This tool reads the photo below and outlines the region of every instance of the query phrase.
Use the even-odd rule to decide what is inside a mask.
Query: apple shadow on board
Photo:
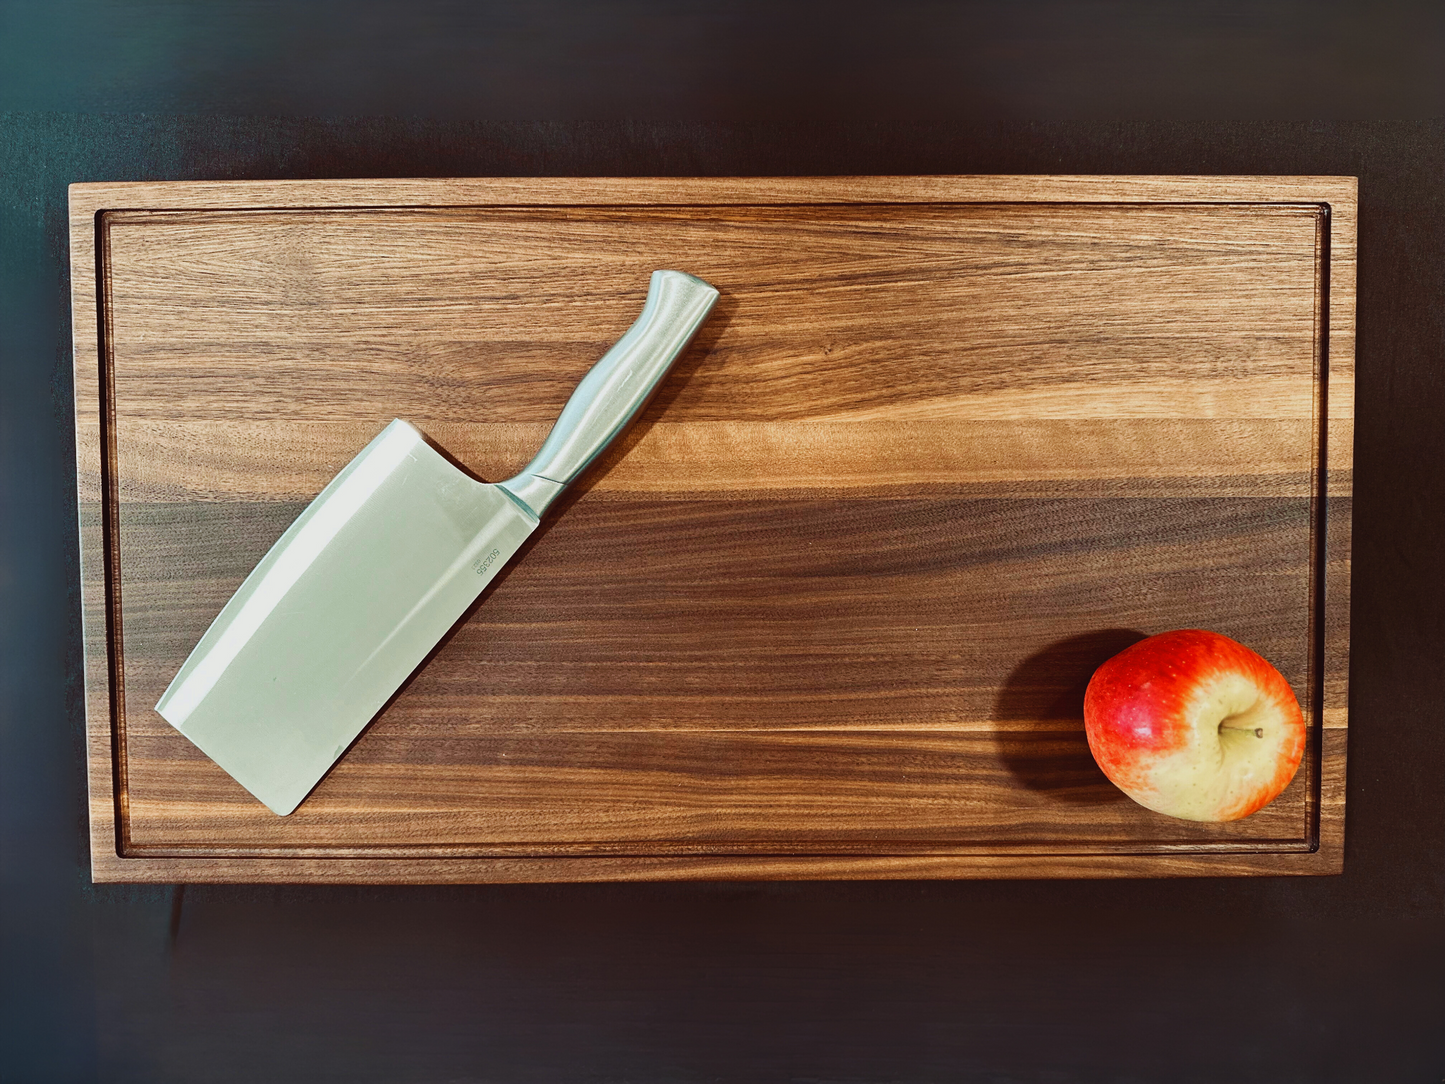
[[[1130,800],[1101,772],[1089,750],[1082,710],[1085,691],[1094,671],[1115,654],[1147,638],[1145,633],[1124,629],[1107,629],[1063,639],[1026,658],[1011,672],[995,699],[994,718],[1001,729],[997,737],[999,758],[1025,789],[1046,793],[1058,801],[1084,806]],[[1009,730],[1009,724],[1046,721],[1054,725],[1043,731]],[[1055,730],[1063,723],[1076,725]]]

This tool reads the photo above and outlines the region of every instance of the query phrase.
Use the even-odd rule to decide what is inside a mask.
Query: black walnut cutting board
[[[607,179],[91,184],[72,187],[72,253],[93,867],[96,880],[414,882],[682,878],[1130,876],[1337,873],[1343,846],[1353,368],[1355,180],[1347,178],[941,178]],[[581,374],[636,316],[651,269],[697,273],[723,291],[716,313],[642,418],[293,816],[276,818],[158,717],[151,706],[225,600],[308,500],[393,416],[408,419],[477,476],[496,481],[525,464]],[[1210,627],[1256,647],[1292,682],[1311,728],[1306,762],[1286,794],[1254,817],[1224,826],[1186,823],[1145,811],[1115,790],[1093,766],[1081,728],[1081,692],[1093,666],[1141,635],[1178,627]]]

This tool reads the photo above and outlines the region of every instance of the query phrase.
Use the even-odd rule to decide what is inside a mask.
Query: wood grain
[[[1354,180],[1340,178],[834,178],[83,185],[72,188],[78,454],[85,598],[93,867],[98,880],[433,881],[706,877],[1134,876],[1336,872],[1342,863],[1353,369]],[[527,461],[579,377],[636,315],[650,270],[667,265],[697,273],[723,290],[716,314],[646,413],[293,816],[276,819],[150,709],[220,605],[306,502],[393,416],[406,417],[479,477],[502,478]],[[1257,647],[1290,679],[1313,726],[1308,761],[1284,796],[1245,822],[1202,826],[1157,816],[1126,800],[1096,771],[1082,737],[1081,690],[1094,666],[1139,635],[1182,626],[1212,627]]]

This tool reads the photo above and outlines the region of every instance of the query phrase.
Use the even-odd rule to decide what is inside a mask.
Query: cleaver
[[[719,292],[698,278],[676,271],[655,271],[639,319],[581,380],[535,458],[519,475],[498,484],[480,483],[453,465],[405,421],[395,419],[338,474],[280,537],[211,624],[156,705],[160,714],[278,816],[292,812],[532,534],[550,504],[635,417],[711,311]]]

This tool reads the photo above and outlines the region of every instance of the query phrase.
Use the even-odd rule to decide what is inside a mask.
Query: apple
[[[1084,696],[1084,718],[1090,750],[1105,775],[1136,802],[1159,813],[1195,821],[1227,821],[1242,818],[1264,807],[1287,787],[1301,762],[1306,740],[1305,723],[1292,688],[1275,667],[1249,648],[1219,633],[1188,628],[1152,636],[1115,655],[1094,672]]]

